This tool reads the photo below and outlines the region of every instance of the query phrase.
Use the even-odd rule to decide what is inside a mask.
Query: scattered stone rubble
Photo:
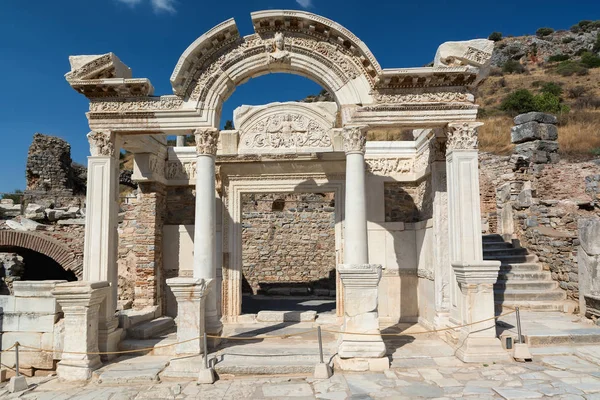
[[[516,157],[512,160],[521,167],[521,165],[528,164],[534,173],[540,172],[544,165],[550,163],[557,164],[559,160],[558,149],[558,137],[557,118],[552,115],[536,112],[529,113],[520,115],[515,118],[515,125],[511,131],[511,140],[515,145],[515,153]]]
[[[13,293],[13,282],[21,279],[25,271],[25,266],[22,257],[15,253],[0,253],[0,295],[9,295]]]

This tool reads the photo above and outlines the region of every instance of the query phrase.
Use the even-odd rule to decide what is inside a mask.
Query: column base
[[[91,379],[93,371],[103,366],[98,355],[94,359],[78,361],[72,360],[64,361],[60,361],[57,366],[57,373],[59,380],[66,381],[86,381]]]
[[[458,341],[456,355],[460,360],[466,363],[489,363],[499,361],[510,361],[511,359],[510,355],[503,348],[499,339],[494,337],[468,337]]]
[[[365,371],[379,372],[384,371],[390,368],[390,361],[388,357],[375,357],[371,358],[367,357],[360,357],[348,359],[344,359],[336,355],[334,362],[335,368],[344,371],[362,372]]]
[[[204,368],[204,360],[203,355],[194,355],[190,356],[184,356],[182,357],[178,356],[171,359],[167,368],[161,373],[161,377],[176,378],[185,378],[196,379]]]

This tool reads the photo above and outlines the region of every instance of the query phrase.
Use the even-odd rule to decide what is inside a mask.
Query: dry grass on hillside
[[[597,155],[600,150],[600,112],[586,111],[588,112],[571,112],[560,117],[559,122],[559,150],[561,154],[568,155],[592,156]],[[513,124],[513,119],[507,116],[498,116],[480,120],[486,124],[479,129],[480,150],[497,154],[511,154],[513,147],[510,138],[510,131]]]

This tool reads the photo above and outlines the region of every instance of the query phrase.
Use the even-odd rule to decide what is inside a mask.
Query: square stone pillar
[[[468,324],[492,318],[495,314],[493,284],[497,281],[500,261],[483,261],[479,183],[477,129],[483,123],[471,122],[448,124],[446,151],[446,160],[448,195],[448,210],[449,254],[454,278],[452,283],[450,326]],[[466,362],[487,362],[508,359],[508,354],[502,348],[500,341],[496,336],[495,319],[486,322],[462,328],[454,335],[458,336],[457,357]]]
[[[205,352],[202,346],[202,337],[205,331],[205,300],[207,295],[210,290],[214,289],[214,281],[206,281],[202,279],[178,277],[176,278],[167,279],[167,284],[171,289],[176,299],[178,313],[176,321],[177,323],[177,341],[182,342],[175,347],[175,351],[177,355],[197,355]]]
[[[115,316],[117,301],[118,280],[117,267],[117,257],[118,237],[117,233],[118,215],[118,188],[119,164],[118,160],[119,146],[116,135],[109,131],[93,131],[87,135],[90,145],[91,155],[88,159],[85,238],[83,276],[83,280],[90,282],[105,281],[110,284],[110,293],[103,304],[99,318],[100,322],[100,341],[99,346],[102,351],[113,351],[117,350],[121,332],[117,328],[118,322]]]
[[[381,265],[368,264],[356,265],[340,264],[338,269],[344,289],[344,303],[345,307],[344,324],[344,332],[367,333],[373,335],[354,335],[350,333],[342,333],[338,350],[338,354],[342,359],[349,358],[382,358],[387,351],[380,335],[378,313],[377,309],[378,301],[378,286],[381,276]]]
[[[108,282],[89,282],[79,281],[57,284],[52,293],[63,310],[65,322],[64,342],[62,360],[58,363],[57,372],[59,379],[71,381],[87,380],[91,378],[93,371],[102,365],[100,356],[96,354],[73,354],[77,353],[95,353],[99,352],[98,334],[99,318],[101,303],[105,302],[110,295],[111,288]]]

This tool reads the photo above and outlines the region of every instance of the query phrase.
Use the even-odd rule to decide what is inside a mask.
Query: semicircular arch
[[[210,30],[192,43],[180,58],[172,75],[171,80],[174,92],[195,104],[206,124],[218,128],[222,105],[238,86],[253,78],[269,73],[289,73],[303,76],[316,82],[325,88],[333,95],[340,106],[373,103],[371,92],[381,69],[375,58],[363,42],[339,24],[318,15],[296,11],[275,10],[258,12],[251,14],[256,33],[242,38],[233,19],[226,21]]]
[[[58,263],[63,269],[73,271],[77,276],[81,276],[83,269],[83,265],[82,260],[78,260],[73,253],[68,247],[52,238],[38,233],[23,232],[8,230],[2,230],[0,233],[0,248],[22,248],[34,251],[41,254],[45,255]]]

